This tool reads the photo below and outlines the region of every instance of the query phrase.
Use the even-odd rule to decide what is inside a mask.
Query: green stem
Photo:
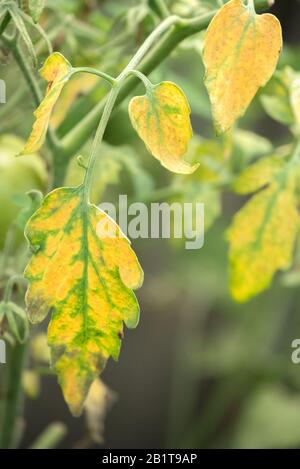
[[[95,75],[100,77],[104,79],[110,83],[112,85],[114,85],[116,81],[113,77],[107,74],[106,73],[90,67],[77,67],[73,69],[72,74],[72,75],[78,73],[87,73]]]
[[[97,151],[104,135],[104,133],[111,115],[119,93],[123,84],[128,76],[133,73],[138,73],[134,70],[145,55],[151,48],[164,31],[165,31],[172,25],[176,24],[178,22],[179,18],[175,16],[171,16],[161,23],[148,37],[118,77],[114,81],[112,89],[109,94],[100,120],[93,143],[92,148],[84,181],[84,199],[87,203],[89,200],[89,194],[93,178],[93,172],[97,157]],[[143,75],[138,72],[139,75],[146,79]]]
[[[0,26],[0,35],[1,37],[4,32],[10,21],[11,17],[10,13],[8,12],[7,11],[2,22]]]
[[[162,18],[167,18],[170,14],[168,9],[164,1],[165,0],[150,0],[149,2],[149,6]]]
[[[95,135],[89,160],[84,182],[84,198],[87,203],[89,200],[89,194],[92,183],[93,177],[93,172],[95,165],[97,157],[97,151],[103,138],[104,133],[106,128],[114,106],[119,92],[121,87],[122,82],[119,82],[114,85],[108,96],[100,122]]]
[[[56,422],[49,425],[43,432],[34,442],[30,447],[30,449],[51,449],[57,447],[62,440],[65,436],[67,432],[67,428],[64,424],[59,422]]]
[[[153,85],[152,83],[144,74],[137,70],[130,70],[132,71],[128,72],[127,76],[136,76],[144,85],[146,89],[153,87]]]
[[[8,358],[8,362],[6,374],[6,385],[3,398],[1,404],[1,413],[0,444],[0,448],[4,449],[9,448],[14,448],[19,431],[17,426],[19,418],[21,417],[22,409],[22,388],[21,384],[22,374],[25,364],[27,344],[20,344],[18,343],[10,348],[10,352]]]
[[[163,29],[159,32],[164,35],[159,41],[159,37],[155,36],[155,41],[151,43],[151,53],[149,49],[143,50],[143,54],[147,54],[147,58],[138,57],[142,63],[130,64],[132,69],[137,69],[145,75],[151,73],[183,40],[207,28],[217,10],[211,12],[189,20],[183,20],[173,16],[169,24],[163,21],[154,32],[163,25]],[[64,164],[67,165],[70,158],[77,153],[90,136],[98,122],[103,111],[106,100],[103,100],[92,109],[81,122],[74,126],[72,130],[66,135],[62,141],[64,152]],[[132,92],[139,82],[138,78],[132,76],[121,89],[115,104],[118,105]],[[265,10],[272,4],[272,0],[256,0],[255,5],[257,10]],[[148,46],[149,37],[145,42]]]

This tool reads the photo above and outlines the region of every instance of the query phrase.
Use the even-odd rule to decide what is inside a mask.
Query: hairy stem
[[[73,69],[72,74],[72,75],[76,73],[87,73],[95,75],[104,79],[110,83],[112,85],[117,81],[111,76],[107,74],[106,73],[90,67],[77,67]]]
[[[169,16],[169,11],[164,1],[165,0],[149,0],[149,5],[161,18],[165,18]]]
[[[89,200],[89,194],[92,183],[93,177],[93,172],[95,165],[97,157],[97,150],[99,147],[101,142],[110,117],[118,95],[121,86],[121,82],[115,85],[110,92],[107,99],[101,119],[95,135],[89,160],[84,182],[84,197],[86,202],[90,201]]]
[[[0,36],[2,36],[2,34],[3,34],[11,19],[11,16],[9,12],[6,12],[6,13],[4,17],[0,26]]]

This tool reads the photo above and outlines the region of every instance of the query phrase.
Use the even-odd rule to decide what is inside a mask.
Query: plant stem
[[[116,81],[113,77],[107,74],[106,73],[90,67],[77,67],[73,69],[72,74],[72,75],[76,73],[87,73],[95,75],[100,77],[104,79],[110,83],[112,85],[114,85]]]
[[[248,6],[251,12],[255,14],[255,9],[254,0],[248,0]]]
[[[172,16],[172,20],[167,19],[160,24],[148,38],[142,46],[143,56],[138,56],[138,63],[130,63],[131,69],[137,69],[145,75],[151,73],[176,47],[181,42],[185,39],[207,28],[217,10],[211,12],[192,19],[182,19]],[[103,111],[106,100],[103,100],[96,105],[62,140],[64,155],[64,165],[67,165],[70,158],[77,153],[90,136],[98,122]],[[117,106],[132,92],[139,82],[138,78],[132,77],[125,84],[120,92],[116,101]],[[269,0],[255,0],[256,10],[265,10],[273,3]],[[164,28],[160,30],[161,39],[156,35],[156,31],[162,27]],[[151,35],[152,39],[154,34],[155,40],[149,44],[149,39]],[[147,48],[143,49],[146,43]],[[167,20],[171,23],[165,23]],[[147,54],[146,58],[142,57]]]
[[[7,366],[6,377],[6,385],[2,402],[1,403],[1,417],[0,440],[0,448],[4,449],[8,448],[12,448],[15,446],[16,438],[19,432],[17,427],[18,419],[20,418],[22,409],[22,389],[21,384],[22,372],[24,368],[26,356],[27,344],[20,344],[18,343],[12,347],[11,347],[8,359],[9,361],[9,366]]]
[[[149,6],[162,18],[167,18],[170,14],[168,9],[164,1],[165,0],[150,0],[149,2]]]
[[[7,11],[2,22],[0,26],[0,35],[1,37],[4,32],[10,21],[11,17],[10,13]]]
[[[30,449],[51,449],[57,447],[58,445],[65,436],[67,432],[66,426],[62,423],[58,422],[54,422],[47,427],[43,432],[34,442],[30,447]]]
[[[97,150],[99,147],[101,142],[110,117],[117,98],[119,92],[121,87],[122,82],[117,82],[113,87],[108,96],[100,122],[98,127],[96,133],[93,143],[84,182],[84,198],[87,203],[89,200],[89,194],[93,178],[93,172],[95,165],[97,157]]]
[[[152,83],[144,74],[137,70],[130,70],[132,71],[128,72],[128,76],[136,76],[144,85],[146,89],[153,87],[153,85]]]
[[[134,70],[152,46],[161,35],[165,31],[172,25],[179,21],[179,17],[174,16],[170,16],[157,27],[148,37],[118,77],[113,82],[113,86],[108,96],[93,143],[92,148],[84,181],[84,199],[87,203],[89,200],[89,194],[93,178],[93,172],[97,156],[97,150],[103,138],[105,130],[122,86],[128,76],[133,73],[138,74],[140,79],[142,76],[143,82],[146,78],[141,73]]]

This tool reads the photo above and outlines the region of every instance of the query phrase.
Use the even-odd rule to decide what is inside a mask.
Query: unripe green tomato
[[[8,230],[11,224],[15,221],[18,214],[21,209],[13,200],[15,195],[22,195],[32,189],[46,191],[48,175],[45,164],[41,157],[37,154],[20,156],[15,157],[24,147],[25,142],[21,139],[13,135],[2,135],[0,138],[0,249],[3,247]],[[19,233],[17,237],[19,243],[23,236]]]

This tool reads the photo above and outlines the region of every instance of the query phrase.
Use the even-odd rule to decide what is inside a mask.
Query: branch
[[[141,63],[138,70],[146,75],[152,72],[159,64],[165,60],[176,47],[179,44],[185,39],[207,28],[217,11],[216,10],[209,13],[190,20],[179,19],[178,23],[170,27],[167,32]],[[63,138],[62,142],[64,158],[63,166],[67,166],[68,162],[73,155],[77,153],[93,132],[103,112],[106,98],[101,101],[87,114],[83,120],[79,123]],[[117,105],[124,101],[139,83],[138,77],[131,77],[126,83],[119,94],[116,104]],[[257,11],[268,9],[273,4],[273,0],[256,0],[255,4]]]
[[[2,36],[2,34],[3,34],[11,19],[11,16],[9,12],[6,12],[6,13],[3,20],[2,21],[1,25],[0,26],[0,36]]]

